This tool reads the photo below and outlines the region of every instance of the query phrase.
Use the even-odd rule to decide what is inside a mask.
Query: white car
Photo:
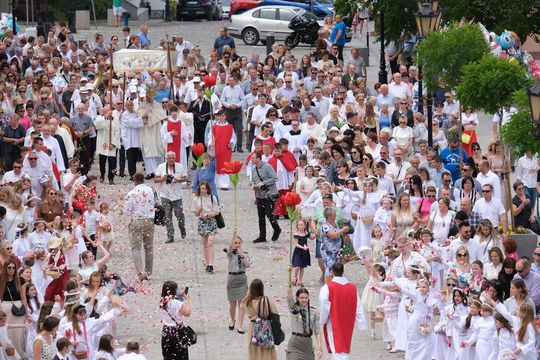
[[[221,1],[222,9],[222,14],[223,18],[231,19],[230,18],[230,0],[223,0]]]
[[[276,41],[284,41],[287,36],[292,32],[288,27],[290,21],[301,8],[294,7],[272,6],[261,6],[249,10],[237,15],[231,15],[231,22],[229,28],[229,35],[243,40],[246,45],[255,45],[260,41],[264,45],[266,42],[266,35],[273,34]]]

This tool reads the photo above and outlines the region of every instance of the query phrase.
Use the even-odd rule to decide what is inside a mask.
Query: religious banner
[[[118,73],[125,72],[157,71],[169,71],[169,64],[167,60],[167,51],[161,50],[150,50],[128,49],[123,49],[113,53],[113,61],[114,71]],[[169,52],[171,61],[171,67],[176,62],[176,51]]]

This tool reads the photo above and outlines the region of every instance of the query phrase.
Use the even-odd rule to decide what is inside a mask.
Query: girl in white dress
[[[7,331],[9,327],[9,329],[20,328],[25,328],[27,324],[7,324],[7,315],[4,311],[0,310],[0,341],[1,345],[0,350],[0,360],[20,360],[21,358],[15,349],[9,337]],[[6,351],[8,348],[13,349],[14,353],[13,355],[8,355]]]
[[[498,349],[498,353],[496,358],[499,359],[507,352],[510,352],[513,356],[513,352],[516,347],[516,340],[512,323],[498,312],[495,312],[494,318],[495,320],[495,325],[497,329]]]
[[[446,306],[445,310],[446,318],[446,325],[445,329],[446,341],[448,346],[446,355],[446,359],[451,360],[457,360],[461,358],[462,349],[459,344],[464,340],[462,336],[462,329],[460,325],[461,319],[469,314],[469,309],[466,292],[459,288],[454,288],[452,295],[453,303]]]
[[[299,194],[302,200],[302,203],[304,203],[308,200],[310,196],[317,188],[317,179],[313,175],[313,166],[305,166],[305,176],[298,180],[296,192]],[[311,215],[311,209],[302,209],[302,217],[307,217]]]
[[[480,319],[480,312],[482,304],[479,300],[472,300],[469,309],[469,314],[461,317],[459,325],[460,329],[460,340],[461,338],[460,346],[461,350],[459,360],[474,360],[476,347],[471,346],[465,347],[463,342],[471,336],[476,326],[476,322]]]
[[[461,343],[461,347],[464,348],[469,347],[476,343],[475,360],[482,360],[491,359],[495,350],[497,345],[496,338],[496,328],[494,323],[493,310],[493,306],[486,304],[482,304],[480,312],[481,316],[475,323],[471,336],[463,342]]]
[[[393,201],[389,196],[384,196],[381,201],[382,205],[375,213],[374,220],[374,224],[379,225],[382,230],[384,239],[388,239],[389,229],[392,213],[392,209]]]
[[[370,247],[371,232],[374,225],[373,223],[375,214],[377,210],[380,206],[380,202],[382,198],[382,194],[377,191],[377,179],[369,179],[364,184],[364,190],[362,198],[360,200],[360,205],[358,210],[352,216],[354,220],[356,214],[356,222],[353,237],[353,244],[356,252],[360,247],[365,246]]]
[[[384,281],[386,275],[384,267],[379,264],[373,264],[370,260],[366,264],[366,269],[370,277],[363,291],[361,301],[364,309],[369,313],[370,319],[370,337],[373,341],[375,338],[375,327],[377,320],[381,318],[379,317],[377,307],[382,304],[382,296],[375,290],[375,286],[381,281]]]
[[[354,179],[348,178],[350,179],[346,179],[345,184],[342,191],[337,192],[337,196],[338,200],[337,206],[341,207],[343,210],[347,219],[352,223],[353,221],[352,213],[355,207],[355,203],[357,202],[357,195],[353,195],[349,192],[345,192],[345,188],[346,189],[357,194],[359,193],[357,185]]]
[[[495,310],[512,323],[516,342],[515,348],[513,350],[515,358],[519,360],[533,360],[537,359],[537,355],[535,343],[536,338],[535,321],[535,312],[532,306],[526,303],[521,305],[516,316],[510,315],[503,303],[496,303],[491,299],[487,301],[495,306]]]
[[[51,235],[50,233],[45,231],[45,223],[43,219],[37,219],[35,222],[35,230],[29,235],[28,240],[31,245],[31,250],[35,258],[34,265],[32,268],[32,281],[37,287],[39,292],[43,294],[50,281],[46,278],[42,269],[44,264],[44,260],[48,257],[49,242]]]
[[[26,297],[28,305],[27,314],[31,323],[30,327],[28,329],[26,347],[26,354],[29,359],[33,359],[33,344],[34,340],[37,335],[37,324],[39,317],[43,300],[39,298],[39,295],[36,288],[34,284],[30,283],[24,285],[26,290]]]

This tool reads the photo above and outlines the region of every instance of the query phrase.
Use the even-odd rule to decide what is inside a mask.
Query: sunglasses
[[[457,284],[452,283],[448,283],[447,286],[450,287],[454,288],[457,287]]]
[[[540,253],[535,253],[537,252],[533,253],[535,256],[539,256],[540,258]]]
[[[492,191],[490,190],[482,190],[483,193],[489,193]]]
[[[435,195],[427,195],[428,198],[434,198],[437,196]]]
[[[8,266],[7,269],[10,270],[14,270],[17,268],[13,266]]]
[[[476,147],[471,149],[474,151],[478,151],[481,149],[477,147]]]
[[[34,161],[38,159],[36,158],[29,158],[30,161]]]
[[[465,257],[469,255],[466,254],[457,254],[457,257]]]

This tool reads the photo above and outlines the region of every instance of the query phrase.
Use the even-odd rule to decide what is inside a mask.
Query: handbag
[[[179,324],[174,317],[170,314],[168,310],[165,305],[164,309],[176,325],[176,335],[177,339],[181,346],[186,348],[197,343],[197,335],[193,329],[189,326],[184,326],[183,324]]]
[[[468,145],[470,143],[471,139],[471,135],[467,134],[468,133],[463,133],[461,137],[461,142],[464,144]]]
[[[274,339],[274,344],[277,346],[281,344],[285,339],[285,335],[281,327],[280,319],[280,315],[272,312],[271,311],[269,306],[269,311],[268,320],[270,321],[272,332]]]
[[[45,275],[50,277],[54,280],[58,279],[60,276],[60,272],[56,270],[46,270],[45,273]]]
[[[261,303],[266,302],[266,297],[263,297],[259,303],[257,315],[253,328],[251,340],[251,344],[255,346],[267,349],[271,349],[274,345],[274,338],[271,325],[271,321],[266,318],[261,318]]]
[[[75,344],[72,351],[73,355],[76,359],[81,360],[88,359],[89,355],[89,350],[88,346],[85,342],[81,341],[77,341],[76,331],[73,331],[74,342]],[[84,337],[86,341],[87,339],[86,324],[87,323],[83,322]]]
[[[225,222],[220,210],[219,214],[213,217],[216,221],[218,228],[221,229],[225,227]],[[212,194],[211,197],[211,201],[213,205],[213,200],[214,196]],[[202,204],[202,198],[201,200],[201,206]]]
[[[153,189],[154,195],[155,205],[155,209],[154,224],[160,226],[164,226],[166,222],[165,215],[165,210],[161,202],[155,189]]]
[[[8,286],[6,286],[6,288],[8,291],[12,304],[11,311],[14,316],[20,317],[25,315],[26,314],[26,310],[24,306],[22,304],[21,307],[17,307],[14,303],[10,290]]]

